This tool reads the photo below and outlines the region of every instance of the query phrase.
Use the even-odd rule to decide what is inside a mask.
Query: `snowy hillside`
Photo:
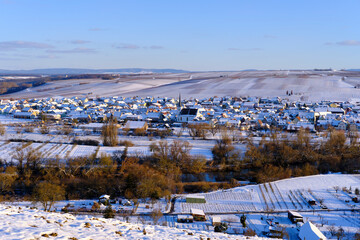
[[[354,73],[354,77],[348,77],[345,81],[341,80],[343,76],[348,76],[350,72],[336,72],[326,73],[315,71],[289,71],[257,71],[235,72],[212,72],[149,74],[137,76],[123,76],[118,79],[109,80],[95,79],[76,79],[52,81],[40,86],[28,88],[23,91],[2,95],[7,98],[42,98],[58,96],[83,96],[89,94],[95,96],[123,96],[127,97],[138,96],[155,96],[178,97],[179,93],[186,98],[201,98],[221,95],[226,96],[266,96],[288,98],[295,100],[347,100],[354,98],[358,99],[360,96],[358,89],[354,88],[359,82],[359,76]],[[285,94],[287,90],[293,90],[295,94],[290,97]]]
[[[51,213],[33,209],[10,206],[0,204],[0,237],[2,240],[11,239],[99,239],[198,239],[249,239],[243,236],[233,236],[225,234],[192,230],[185,230],[174,228],[159,226],[125,223],[115,219],[111,219],[97,218],[85,216],[74,216],[69,214]],[[252,238],[255,239],[263,239],[261,238]]]
[[[189,213],[191,208],[198,208],[203,210],[207,213],[220,213],[244,211],[262,211],[266,210],[285,211],[289,209],[296,210],[319,210],[323,208],[334,209],[359,209],[360,205],[352,203],[353,192],[356,188],[360,188],[360,175],[332,174],[326,175],[318,175],[286,179],[268,183],[256,185],[252,185],[202,194],[205,196],[207,204],[190,203],[186,203],[184,199],[177,201],[176,208],[176,212],[183,213]],[[319,204],[313,206],[309,204],[309,200],[313,200]]]

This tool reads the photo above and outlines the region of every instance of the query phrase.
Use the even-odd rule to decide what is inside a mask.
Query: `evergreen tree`
[[[105,210],[104,213],[103,217],[106,218],[114,218],[115,214],[113,210],[111,205],[108,205]]]

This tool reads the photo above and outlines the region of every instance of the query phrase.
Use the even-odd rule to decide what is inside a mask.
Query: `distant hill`
[[[360,69],[346,69],[346,71],[360,71]]]
[[[153,72],[151,73],[184,73],[189,71],[174,69],[155,69],[133,68],[110,69],[91,69],[69,68],[50,68],[48,69],[43,69],[21,70],[6,70],[0,69],[0,74],[37,74],[35,75],[42,74],[50,75],[61,74],[95,74],[128,73]]]

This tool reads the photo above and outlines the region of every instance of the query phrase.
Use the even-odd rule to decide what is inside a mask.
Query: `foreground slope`
[[[225,234],[192,230],[183,230],[174,228],[159,226],[125,223],[115,219],[96,218],[87,216],[74,216],[69,214],[51,213],[33,209],[10,206],[0,205],[0,237],[2,240],[11,239],[198,239],[202,238],[205,239],[249,239],[243,236],[232,236]],[[260,238],[252,238],[255,239],[262,239]]]

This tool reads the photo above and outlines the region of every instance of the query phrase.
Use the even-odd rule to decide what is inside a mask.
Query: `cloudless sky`
[[[266,69],[360,68],[360,0],[352,0],[206,0],[88,0],[0,0],[0,69],[67,68],[127,68],[131,67],[152,68],[173,68],[189,70],[223,70]]]

